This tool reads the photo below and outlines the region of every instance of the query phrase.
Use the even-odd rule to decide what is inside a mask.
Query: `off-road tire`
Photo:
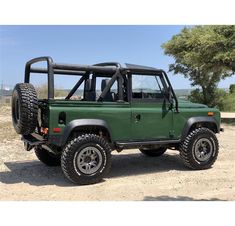
[[[153,149],[139,149],[141,153],[147,156],[152,157],[158,157],[162,155],[166,152],[167,148],[165,147],[159,147],[161,148]]]
[[[61,155],[57,154],[59,155],[54,154],[50,152],[44,148],[40,146],[36,146],[38,147],[35,147],[35,154],[39,160],[43,163],[48,166],[60,166],[61,164]]]
[[[219,146],[217,138],[215,134],[210,130],[206,128],[199,128],[192,131],[181,144],[180,147],[180,155],[182,159],[184,164],[188,167],[192,169],[199,170],[207,169],[211,167],[213,165],[217,158],[219,150]],[[206,139],[210,142],[212,147],[212,151],[211,155],[208,160],[203,161],[199,161],[196,156],[196,143],[201,139]]]
[[[14,88],[12,95],[12,117],[13,125],[15,129],[18,134],[27,135],[31,133],[35,130],[37,124],[38,110],[38,103],[37,94],[35,89],[32,84],[28,83],[18,83]]]
[[[97,135],[93,134],[84,134],[76,137],[67,143],[63,150],[61,157],[61,164],[62,170],[66,177],[72,182],[76,184],[81,185],[93,184],[101,181],[104,176],[108,173],[111,167],[111,149],[107,141],[103,138]],[[99,160],[101,163],[100,167],[94,173],[90,174],[86,174],[80,170],[77,162],[78,160],[79,153],[81,154],[85,149],[90,147],[94,148],[100,152],[99,155],[100,155]]]

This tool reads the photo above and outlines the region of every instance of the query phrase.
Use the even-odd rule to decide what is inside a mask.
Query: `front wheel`
[[[159,147],[161,148],[153,149],[139,149],[141,152],[142,153],[147,156],[153,157],[157,157],[162,155],[166,152],[167,148],[165,147]]]
[[[65,147],[62,153],[61,160],[61,166],[64,173],[67,178],[74,183],[79,185],[92,184],[96,183],[102,180],[103,177],[107,174],[111,167],[111,149],[109,145],[104,138],[101,137],[94,134],[84,134],[86,135],[81,135],[75,138],[68,143]]]
[[[192,131],[181,144],[180,149],[180,155],[185,165],[190,168],[198,170],[210,168],[213,165],[217,158],[219,149],[218,141],[216,135],[210,130],[206,128],[199,128]]]

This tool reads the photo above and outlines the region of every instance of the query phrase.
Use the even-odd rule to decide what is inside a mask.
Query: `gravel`
[[[168,150],[162,157],[153,158],[144,156],[137,150],[127,150],[120,153],[113,152],[111,173],[102,182],[97,184],[84,186],[75,186],[66,179],[61,171],[60,167],[47,167],[37,160],[33,151],[29,152],[25,151],[22,142],[12,127],[9,109],[0,109],[0,200],[144,200],[148,201],[163,200],[235,200],[235,126],[224,124],[225,131],[218,135],[220,146],[220,151],[218,159],[211,169],[200,171],[193,171],[186,168],[179,157],[178,151]]]

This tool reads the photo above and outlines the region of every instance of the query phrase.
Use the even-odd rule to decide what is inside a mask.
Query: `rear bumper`
[[[28,151],[30,151],[33,147],[38,145],[45,144],[46,140],[42,139],[44,138],[38,134],[34,133],[33,134],[25,135],[22,136],[21,139],[24,143],[25,149]]]

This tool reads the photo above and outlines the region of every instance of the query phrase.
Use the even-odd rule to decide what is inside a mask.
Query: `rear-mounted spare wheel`
[[[13,125],[15,129],[18,134],[27,135],[31,133],[35,130],[37,124],[38,108],[38,103],[37,94],[35,89],[33,85],[28,83],[17,83],[15,87],[12,94],[12,117]]]

